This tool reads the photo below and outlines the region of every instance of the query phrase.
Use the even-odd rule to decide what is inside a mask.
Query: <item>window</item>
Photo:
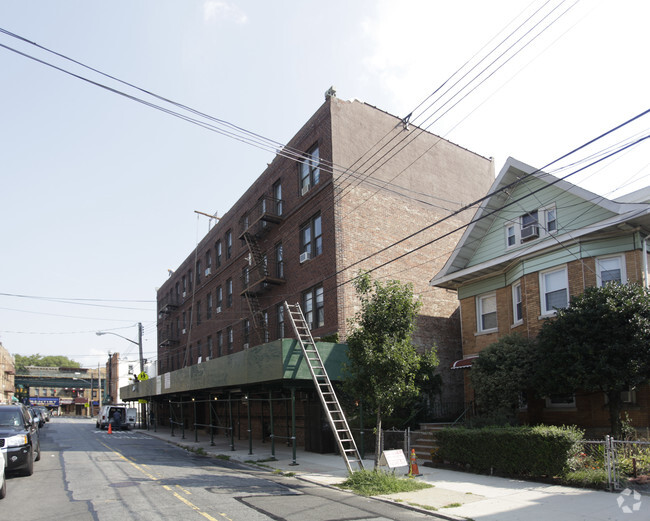
[[[552,234],[558,232],[557,213],[556,207],[554,205],[544,208],[536,209],[519,216],[515,221],[507,222],[505,226],[505,232],[506,246],[510,248],[522,243]]]
[[[486,295],[478,296],[477,302],[478,331],[481,332],[493,331],[497,329],[497,304],[496,293],[491,293]]]
[[[218,269],[221,265],[222,261],[222,243],[220,239],[219,241],[217,241],[215,245],[216,266]]]
[[[541,308],[543,315],[551,314],[555,314],[555,309],[564,308],[568,306],[568,286],[567,267],[546,271],[540,273],[540,286]]]
[[[268,311],[264,311],[263,314],[263,339],[264,343],[268,343],[270,341],[269,337],[268,322]]]
[[[225,239],[226,245],[226,259],[230,259],[230,258],[232,254],[232,232],[233,231],[229,230],[226,233]]]
[[[523,322],[522,296],[521,282],[518,282],[512,285],[513,307],[513,323],[516,324]]]
[[[308,223],[304,224],[300,231],[301,261],[307,260],[315,257],[321,254],[323,249],[322,240],[321,216],[319,214],[312,218]]]
[[[200,340],[199,342],[198,340],[196,345],[197,351],[197,364],[201,358],[202,360],[202,348]]]
[[[279,304],[276,309],[277,325],[277,338],[281,339],[285,337],[284,320],[284,304]]]
[[[575,395],[573,394],[552,394],[546,398],[546,407],[553,408],[576,408]]]
[[[209,293],[208,292],[206,300],[207,303],[206,318],[211,320],[212,316],[213,300],[212,295],[213,294]]]
[[[221,312],[222,305],[223,303],[223,291],[221,286],[219,286],[216,291],[216,304],[217,308],[216,312],[218,313]]]
[[[196,320],[197,325],[200,325],[201,323],[201,303],[199,300],[196,304],[196,310],[197,322]]]
[[[129,375],[133,375],[134,373],[134,366],[133,364],[129,364],[128,367],[128,373]]]
[[[303,162],[299,163],[300,169],[300,182],[301,194],[304,195],[309,189],[309,188],[318,184],[320,176],[319,161],[319,150],[318,146],[315,146],[308,151]]]
[[[511,247],[517,245],[516,229],[515,225],[511,224],[510,224],[506,226],[506,243],[507,247]]]
[[[275,246],[276,268],[276,276],[279,278],[284,278],[283,250],[282,242]]]
[[[318,286],[303,293],[303,310],[306,322],[312,330],[324,326],[324,301],[323,286]]]
[[[232,353],[233,351],[234,338],[233,335],[233,330],[231,326],[227,326],[227,345],[228,353]]]
[[[205,275],[207,276],[211,274],[212,262],[212,257],[211,252],[212,251],[208,250],[205,255],[205,262],[206,268]]]
[[[182,278],[182,291],[183,297],[185,297],[187,292],[187,280],[185,275],[183,275]]]
[[[233,302],[233,286],[232,279],[228,279],[226,282],[226,305],[227,307],[231,307]]]
[[[273,193],[275,205],[275,211],[276,215],[281,216],[283,212],[282,189],[281,181],[277,181],[273,186]]]
[[[248,319],[244,319],[243,322],[243,340],[244,348],[247,348],[249,343],[250,327],[250,320]]]
[[[176,303],[179,303],[180,301],[180,286],[178,282],[175,285]]]
[[[248,265],[242,269],[242,277],[243,287],[246,288],[249,286],[250,280],[250,273]]]
[[[200,259],[196,261],[196,281],[197,287],[200,282],[201,280],[201,268],[202,266],[201,261]]]
[[[557,231],[557,226],[556,211],[555,207],[551,207],[543,210],[545,215],[545,233],[550,234]]]
[[[223,354],[223,334],[220,330],[217,334],[217,356],[221,357]]]
[[[183,333],[185,333],[187,326],[186,316],[186,312],[184,311],[183,310],[182,317],[182,325]]]
[[[192,290],[193,284],[193,271],[190,269],[188,272],[188,289],[191,293]]]
[[[212,336],[208,336],[207,339],[207,355],[208,359],[212,359],[213,357],[213,343]]]
[[[613,256],[611,257],[602,257],[596,258],[595,264],[596,262],[597,285],[600,287],[609,282],[626,283],[626,276],[624,258],[623,256]]]

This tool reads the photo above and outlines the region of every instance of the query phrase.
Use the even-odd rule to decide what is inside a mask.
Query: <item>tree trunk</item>
[[[612,436],[616,439],[620,439],[621,431],[621,420],[620,415],[622,408],[621,391],[609,391],[607,394],[610,419],[610,427]]]
[[[375,450],[374,465],[375,470],[378,466],[380,457],[381,447],[382,428],[381,421],[381,407],[382,406],[378,405],[377,410],[377,415],[376,438]]]

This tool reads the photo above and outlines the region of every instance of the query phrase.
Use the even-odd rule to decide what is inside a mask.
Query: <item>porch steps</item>
[[[340,453],[343,457],[349,472],[353,472],[352,466],[356,465],[359,470],[363,470],[363,463],[345,416],[344,412],[338,400],[326,370],[299,304],[289,305],[285,300],[284,305],[288,312],[293,327],[306,360],[316,388],[338,446]]]
[[[420,424],[420,430],[411,431],[411,448],[415,449],[416,455],[424,460],[429,460],[430,458],[431,451],[437,447],[435,437],[435,433],[447,427],[452,427],[452,422],[441,422],[439,423],[424,423]]]

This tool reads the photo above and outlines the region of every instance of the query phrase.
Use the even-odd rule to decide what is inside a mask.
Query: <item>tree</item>
[[[432,371],[438,365],[434,349],[420,355],[411,341],[421,303],[414,299],[411,285],[404,285],[397,281],[388,281],[384,283],[373,281],[368,273],[362,273],[354,280],[354,286],[361,303],[361,310],[356,315],[352,326],[353,330],[347,339],[349,363],[346,368],[347,374],[345,386],[349,393],[362,399],[366,405],[376,412],[377,426],[375,466],[379,459],[382,415],[388,415],[398,406],[417,397],[421,387],[432,376]]]
[[[42,356],[38,353],[33,355],[25,355],[14,354],[16,373],[26,373],[26,366],[49,367],[62,367],[79,368],[81,364],[64,356]]]
[[[610,426],[613,434],[619,434],[621,427],[620,413],[622,406],[621,393],[650,380],[650,290],[638,285],[625,285],[610,283],[600,288],[587,288],[584,294],[572,298],[569,308],[557,310],[557,317],[544,323],[538,338],[539,344],[538,387],[544,394],[559,393],[572,393],[578,390],[590,392],[603,391],[608,399]]]
[[[476,405],[479,410],[492,413],[505,411],[509,415],[514,417],[520,405],[521,394],[532,387],[532,381],[536,364],[537,347],[535,342],[515,333],[503,337],[480,352],[479,357],[473,362],[471,372],[471,381],[475,394]]]

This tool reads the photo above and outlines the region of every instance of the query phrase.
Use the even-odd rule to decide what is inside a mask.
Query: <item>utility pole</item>
[[[141,323],[138,323],[138,345],[139,349],[140,369],[140,374],[144,373],[144,366],[143,351],[142,340],[143,332],[143,328]]]

